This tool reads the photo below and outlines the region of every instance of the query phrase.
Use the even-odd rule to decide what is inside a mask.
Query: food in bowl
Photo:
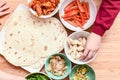
[[[52,13],[56,8],[60,2],[60,0],[33,0],[29,3],[29,7],[33,9],[35,12],[36,10],[37,15],[39,16],[44,15],[48,15]]]
[[[90,13],[89,6],[88,2],[82,1],[80,3],[80,0],[74,0],[70,2],[64,9],[64,15],[62,15],[62,18],[66,21],[72,25],[76,27],[79,27],[83,29],[83,25],[88,21],[90,17]]]
[[[49,77],[53,78],[54,80],[62,80],[67,77],[71,71],[71,67],[72,67],[71,61],[66,56],[64,53],[56,53],[52,55],[47,58],[46,62],[45,62],[45,71],[48,74]],[[57,70],[56,71],[53,71],[54,70],[50,71],[51,69],[50,69],[50,60],[51,60],[51,57],[53,58],[53,57],[56,58],[57,57],[58,59],[57,59],[57,62],[55,64],[56,67],[55,68],[57,67]],[[53,73],[56,72],[58,73],[57,75]],[[62,74],[61,72],[63,72]],[[60,61],[59,61],[60,58]],[[61,75],[61,76],[58,76]],[[60,70],[60,69],[62,69]],[[60,74],[58,75],[58,74]],[[55,56],[55,57],[54,56]],[[59,56],[59,57],[58,56]],[[56,61],[56,60],[55,60]],[[62,65],[61,65],[62,64]],[[54,69],[55,70],[55,69]],[[53,72],[52,71],[53,71]]]
[[[46,74],[42,73],[32,73],[30,74],[25,77],[26,79],[27,80],[51,80]]]
[[[81,59],[82,57],[81,56],[82,54],[85,54],[83,53],[84,52],[84,48],[85,48],[87,38],[89,36],[90,33],[85,31],[77,31],[72,33],[73,33],[68,36],[68,40],[71,39],[74,41],[75,40],[75,42],[73,42],[73,44],[76,44],[76,40],[79,40],[81,38],[81,42],[77,41],[77,45],[75,45],[72,51],[70,50],[70,47],[68,43],[68,41],[65,41],[65,43],[64,43],[64,51],[65,51],[65,53],[68,59],[72,62],[76,64],[86,64],[89,63],[95,59],[96,55],[94,55],[92,58],[89,59],[90,60],[84,61]],[[79,51],[77,49],[76,47],[78,47],[78,44],[80,45],[81,44],[81,45],[79,49],[82,49]],[[76,54],[76,50],[77,50],[77,52],[79,52],[80,54],[78,55]],[[75,53],[70,54],[70,51]],[[72,56],[74,56],[73,58]],[[78,57],[76,58],[76,56]],[[82,51],[80,52],[80,51]],[[73,55],[71,56],[71,55]],[[82,53],[81,52],[82,52]]]
[[[88,76],[86,75],[88,71],[86,67],[84,66],[82,66],[78,68],[77,69],[73,78],[73,80],[89,80]]]
[[[81,37],[78,39],[73,39],[69,38],[67,41],[69,47],[69,51],[68,55],[72,56],[70,57],[73,58],[75,60],[80,61],[81,59],[82,54],[83,56],[83,52],[85,48],[86,40],[87,40],[86,37]]]
[[[57,76],[61,76],[65,74],[66,72],[67,67],[65,63],[65,60],[61,57],[57,55],[58,56],[51,56],[49,65],[48,70],[48,71]]]
[[[95,80],[96,76],[93,68],[86,64],[82,65],[76,65],[73,67],[71,72],[69,76],[69,80]]]
[[[71,21],[68,20],[67,22],[64,18],[61,17],[65,14],[65,11],[64,10],[66,6],[68,5],[69,3],[71,3],[72,1],[76,1],[76,0],[65,0],[63,3],[60,9],[59,9],[59,16],[62,23],[63,23],[64,26],[68,29],[73,31],[82,31],[85,30],[91,27],[92,24],[94,23],[95,20],[96,14],[97,13],[97,10],[95,4],[93,0],[79,0],[81,4],[81,2],[85,2],[86,3],[87,2],[89,7],[88,8],[89,9],[89,19],[87,21],[86,20],[84,20],[85,21],[85,24],[84,25],[82,25],[82,28],[80,27],[79,26],[75,27],[74,25],[72,25]],[[69,14],[72,14],[74,16],[73,14],[75,14],[76,12],[74,12],[75,10],[72,10],[78,7],[73,7],[73,9],[71,10],[71,13],[69,12]],[[71,17],[68,17],[68,18],[71,18]],[[78,21],[77,18],[76,21]],[[68,8],[69,9],[69,8]],[[79,12],[78,13],[79,13]],[[76,16],[77,17],[77,16]],[[73,18],[73,17],[72,17]],[[80,21],[80,20],[79,20]],[[73,21],[74,22],[74,21]],[[80,23],[79,24],[80,24]]]

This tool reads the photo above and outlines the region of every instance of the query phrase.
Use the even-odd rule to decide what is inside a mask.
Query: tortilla
[[[2,46],[2,54],[7,60],[7,61],[16,66],[29,66],[34,64],[39,61],[41,64],[42,66],[44,63],[42,59],[45,61],[46,58],[50,55],[57,52],[60,52],[63,48],[64,41],[65,41],[67,37],[67,33],[63,26],[58,19],[52,17],[50,18],[44,19],[40,19],[34,16],[29,12],[28,8],[19,6],[15,11],[12,16],[11,19],[9,19],[8,23],[4,26],[5,34]]]

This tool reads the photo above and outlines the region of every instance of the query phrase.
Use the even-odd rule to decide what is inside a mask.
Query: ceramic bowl
[[[95,80],[96,78],[96,76],[93,68],[86,64],[84,65],[76,65],[73,67],[71,72],[69,76],[69,80],[76,80],[74,78],[76,77],[74,76],[78,73],[76,73],[77,69],[80,69],[81,67],[85,67],[87,70],[86,74],[84,75],[88,77],[88,80]],[[87,79],[86,78],[86,80],[87,80]]]
[[[66,28],[73,31],[82,31],[87,29],[90,28],[93,23],[94,23],[97,11],[96,8],[95,4],[94,4],[93,0],[79,0],[82,1],[87,1],[89,5],[90,17],[86,23],[82,26],[83,28],[83,29],[79,27],[76,27],[72,25],[63,19],[62,17],[65,13],[64,9],[69,3],[73,1],[74,0],[65,0],[62,5],[59,11],[59,16],[61,21]]]
[[[52,12],[48,15],[44,15],[38,16],[36,12],[37,11],[35,11],[31,8],[29,8],[29,9],[31,13],[39,18],[48,18],[54,16],[58,11],[62,5],[62,4],[64,1],[65,0],[60,0],[60,2],[53,12]],[[32,0],[27,0],[28,1],[28,5]]]
[[[61,80],[67,77],[71,71],[71,67],[72,67],[71,63],[67,57],[66,58],[65,54],[61,53],[58,53],[54,54],[48,57],[45,64],[45,70],[47,74],[48,74],[50,78],[52,78],[56,80]],[[57,76],[52,73],[49,71],[48,70],[49,66],[48,68],[50,62],[51,56],[59,56],[63,59],[65,60],[65,65],[67,66],[65,74],[61,76]]]
[[[30,73],[27,75],[26,75],[25,79],[28,80],[52,80],[47,74],[40,72],[33,72],[35,73]]]
[[[67,40],[64,44],[64,50],[67,57],[70,61],[76,64],[86,64],[91,62],[95,59],[96,55],[87,61],[77,60],[76,60],[71,56],[69,52],[70,50],[70,48],[68,43]],[[87,36],[88,37],[90,33],[85,31],[80,32],[82,31],[76,31],[78,32],[74,32],[68,36],[68,39],[78,40],[80,37],[85,37],[87,40]]]

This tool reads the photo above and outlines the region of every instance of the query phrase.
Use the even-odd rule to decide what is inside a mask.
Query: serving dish
[[[54,11],[53,11],[48,15],[44,15],[38,16],[36,12],[37,11],[35,11],[31,8],[29,8],[30,12],[34,15],[39,18],[48,18],[54,16],[58,11],[61,7],[63,2],[64,2],[64,0],[60,0],[60,1]],[[28,1],[28,5],[32,0],[27,0]]]
[[[45,71],[48,75],[50,77],[54,79],[61,80],[67,77],[71,71],[71,67],[72,67],[71,63],[65,55],[64,53],[56,53],[54,54],[49,56],[46,61],[45,66]],[[64,68],[63,66],[64,64]],[[54,66],[55,65],[57,66]]]
[[[88,5],[89,5],[89,10],[90,12],[89,13],[90,13],[90,17],[87,22],[82,26],[82,29],[81,26],[78,27],[78,26],[75,26],[71,24],[71,22],[68,22],[65,19],[63,19],[63,17],[62,17],[65,14],[65,11],[64,11],[65,8],[69,3],[71,3],[73,0],[65,0],[63,3],[59,11],[59,17],[60,17],[60,19],[63,24],[68,29],[73,31],[82,31],[85,30],[91,27],[92,24],[94,23],[95,20],[96,14],[97,13],[96,7],[94,3],[93,0],[79,0],[81,2],[82,5],[82,2],[88,2]],[[71,15],[75,13],[75,11],[72,10],[73,12],[71,13]],[[73,16],[70,16],[70,17],[75,18]],[[69,16],[69,15],[66,15],[66,16]],[[75,19],[75,22],[77,19]],[[68,12],[70,14],[70,12]],[[68,17],[69,18],[69,17]]]
[[[90,66],[86,64],[84,65],[76,65],[73,67],[71,72],[69,76],[69,80],[79,80],[83,78],[85,79],[83,80],[96,80],[96,75],[94,69]]]
[[[53,80],[46,74],[41,72],[37,72],[35,73],[31,73],[27,75],[26,75],[25,79],[28,80]]]
[[[83,51],[84,51],[85,46],[87,38],[89,36],[90,33],[86,31],[77,31],[77,32],[74,32],[70,34],[70,35],[68,36],[68,40],[64,43],[64,50],[67,57],[68,57],[69,60],[72,62],[76,64],[86,64],[92,62],[95,59],[96,55],[87,61],[84,62],[84,61],[80,60],[80,57],[83,55]],[[81,45],[79,45],[78,43],[83,44],[82,42],[79,42],[79,40],[80,38],[85,38],[86,40],[85,41],[83,41],[84,42],[84,45],[81,46]],[[71,44],[73,46],[73,48],[71,48],[70,44],[68,43],[68,41],[70,39],[71,40],[71,39],[74,41],[72,42],[73,44]],[[78,48],[80,49],[80,48],[83,48],[82,51],[80,50],[80,51],[78,51]],[[80,54],[79,57],[77,56],[77,53]],[[70,53],[71,50],[73,50],[73,53]],[[73,46],[74,44],[77,44],[75,46]],[[74,51],[75,49],[74,48],[76,48],[76,51]],[[72,54],[74,54],[72,57]],[[78,57],[78,59],[75,58]],[[78,41],[76,41],[77,39]],[[76,52],[77,50],[78,52]],[[81,40],[80,40],[81,41]],[[74,50],[73,50],[74,49]],[[75,54],[74,53],[75,53]],[[75,57],[74,57],[75,56]]]

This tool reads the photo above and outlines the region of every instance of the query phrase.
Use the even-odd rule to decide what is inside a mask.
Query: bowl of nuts
[[[64,48],[66,56],[67,56],[70,61],[76,64],[86,64],[90,62],[94,59],[94,57],[90,59],[87,61],[82,61],[81,57],[82,57],[85,47],[87,40],[87,38],[89,34],[89,32],[83,31],[82,32],[80,31],[76,32],[73,32],[73,33],[69,35],[67,40],[64,44]]]

